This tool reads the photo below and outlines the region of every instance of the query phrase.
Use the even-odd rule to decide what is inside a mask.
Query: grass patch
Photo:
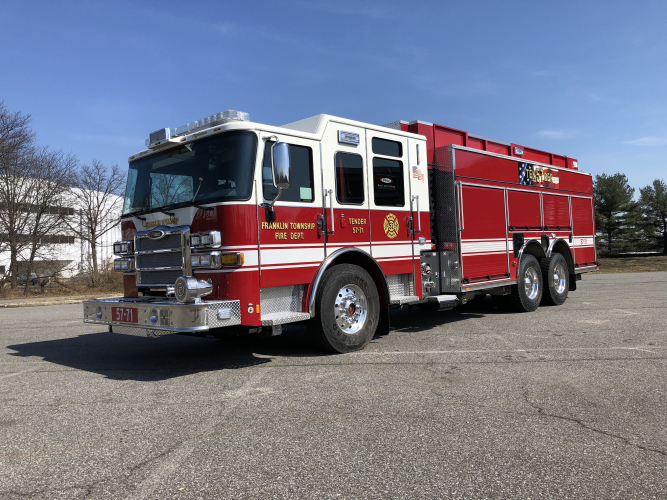
[[[667,271],[667,256],[661,255],[659,256],[625,257],[613,258],[599,258],[600,266],[597,272],[602,274],[613,273],[648,272]]]

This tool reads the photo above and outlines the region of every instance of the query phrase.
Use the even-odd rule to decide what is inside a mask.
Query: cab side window
[[[283,192],[278,201],[281,202],[307,202],[312,203],[314,199],[313,168],[312,149],[308,147],[289,144],[291,175],[291,187]],[[273,185],[271,155],[271,147],[274,143],[268,142],[265,145],[262,173],[263,194],[264,200],[273,200],[277,195],[279,190]]]
[[[364,191],[363,161],[361,155],[338,152],[335,156],[335,169],[336,197],[338,202],[342,204],[363,204],[365,199]]]
[[[380,206],[402,207],[405,203],[404,190],[403,163],[400,161],[377,157],[373,157],[373,180],[375,205]]]

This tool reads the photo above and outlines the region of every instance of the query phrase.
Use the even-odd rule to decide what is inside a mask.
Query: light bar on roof
[[[249,113],[233,110],[226,110],[189,123],[175,129],[166,128],[160,129],[150,134],[148,139],[145,140],[146,147],[153,149],[162,148],[166,143],[173,142],[179,142],[175,138],[195,131],[211,127],[232,121],[249,121]]]
[[[175,135],[181,135],[205,128],[209,128],[213,126],[233,121],[249,121],[249,113],[233,110],[227,110],[209,116],[202,119],[191,122],[175,129]]]
[[[170,142],[170,140],[173,135],[173,130],[168,128],[163,128],[149,134],[149,139],[146,139],[145,142],[146,147],[152,148],[168,142]]]

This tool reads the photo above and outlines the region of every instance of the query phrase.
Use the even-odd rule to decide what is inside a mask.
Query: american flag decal
[[[415,178],[424,182],[425,175],[424,177],[424,175],[418,167],[414,166],[412,167],[413,171],[413,178]]]
[[[522,162],[519,162],[519,184],[524,185],[532,185],[533,183],[532,179],[534,178],[533,173],[533,165]]]

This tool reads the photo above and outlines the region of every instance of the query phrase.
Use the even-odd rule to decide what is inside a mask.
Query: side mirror
[[[277,142],[272,145],[271,155],[272,153],[272,168],[273,182],[274,186],[280,190],[288,189],[291,185],[290,174],[290,161],[289,144],[282,142]]]

